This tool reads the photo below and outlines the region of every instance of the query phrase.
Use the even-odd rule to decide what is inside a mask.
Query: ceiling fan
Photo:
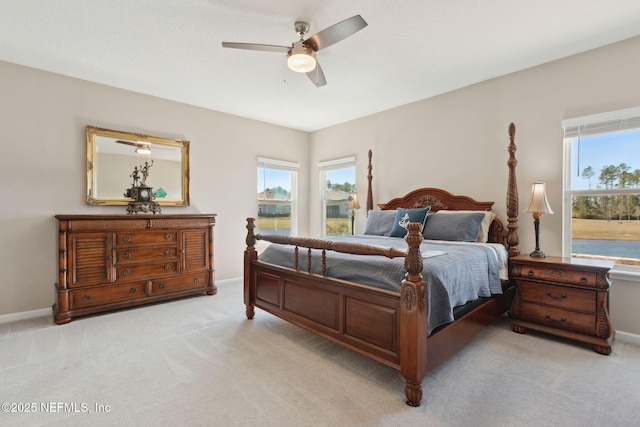
[[[359,14],[331,26],[309,37],[305,41],[304,36],[309,31],[309,23],[302,21],[297,21],[294,28],[301,38],[290,46],[267,45],[263,44],[238,43],[222,42],[222,47],[251,50],[287,53],[287,63],[290,69],[297,72],[306,74],[316,87],[326,86],[326,80],[321,67],[316,58],[316,52],[332,45],[350,36],[364,28],[368,25]]]
[[[151,153],[152,143],[148,142],[137,141],[117,140],[114,142],[135,147],[135,153],[147,155]],[[167,148],[160,146],[156,145],[152,148],[157,149],[173,150],[173,148]]]

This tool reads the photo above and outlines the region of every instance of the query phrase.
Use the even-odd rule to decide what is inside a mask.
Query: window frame
[[[262,157],[258,157],[257,160],[256,173],[261,168],[287,171],[291,172],[291,186],[290,197],[287,201],[291,204],[291,221],[290,236],[294,237],[298,235],[298,181],[299,163],[288,161]],[[256,197],[256,218],[258,215],[258,207],[260,200],[267,200]],[[267,183],[265,182],[264,192],[266,189]],[[259,181],[256,178],[256,183]]]
[[[326,238],[326,222],[327,218],[326,215],[327,201],[325,197],[326,189],[326,176],[328,171],[353,167],[354,169],[354,190],[356,187],[356,156],[354,155],[325,161],[321,161],[318,163],[319,175],[319,183],[320,205],[321,212],[320,219],[321,236]]]
[[[572,257],[572,202],[574,196],[592,196],[638,194],[639,188],[618,188],[608,189],[604,188],[572,190],[572,182],[575,171],[572,171],[572,142],[576,137],[601,135],[609,133],[640,130],[640,107],[620,110],[562,120],[561,125],[564,131],[563,144],[564,165],[563,176],[562,250],[563,257]],[[640,266],[620,264],[616,263],[614,268],[620,275],[626,272],[636,280],[640,274]]]

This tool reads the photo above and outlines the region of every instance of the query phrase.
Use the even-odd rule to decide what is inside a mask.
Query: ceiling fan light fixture
[[[316,68],[317,63],[313,49],[303,45],[301,41],[295,43],[291,50],[289,52],[287,62],[289,68],[293,71],[301,73],[308,73]]]
[[[151,150],[149,146],[145,146],[143,147],[139,147],[135,149],[136,153],[144,155],[148,155],[151,154]]]

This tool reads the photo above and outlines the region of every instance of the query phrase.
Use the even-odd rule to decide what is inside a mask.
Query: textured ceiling
[[[402,0],[395,2],[384,0],[217,0],[0,0],[0,60],[306,131],[313,131],[581,52],[640,35],[640,0]],[[317,89],[306,76],[287,69],[285,56],[279,53],[221,48],[221,41],[289,45],[299,38],[292,27],[297,19],[310,22],[310,35],[359,13],[369,25],[354,35],[317,53],[328,83]]]

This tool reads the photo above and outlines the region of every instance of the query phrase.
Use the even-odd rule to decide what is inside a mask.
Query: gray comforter
[[[506,251],[498,245],[474,243],[465,243],[434,241],[423,241],[420,248],[424,259],[423,277],[428,285],[429,298],[428,317],[428,333],[441,325],[453,320],[453,308],[478,298],[502,293],[500,274],[500,269],[505,267]],[[327,276],[346,280],[375,287],[399,292],[401,283],[405,275],[404,258],[389,259],[381,256],[363,256],[339,253],[328,251],[327,256]],[[293,246],[270,244],[259,256],[260,261],[293,268]],[[407,250],[407,243],[401,238],[397,238],[360,235],[354,236],[331,237],[331,240],[344,241]],[[313,272],[321,275],[320,250],[312,250]],[[307,260],[307,250],[300,248],[299,268],[306,270]]]

